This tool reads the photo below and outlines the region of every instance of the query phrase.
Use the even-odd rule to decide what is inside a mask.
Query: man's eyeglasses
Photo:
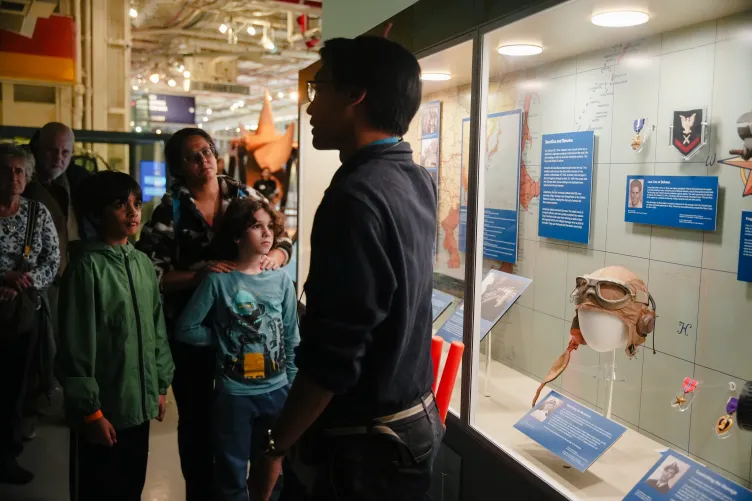
[[[313,102],[315,98],[317,91],[317,87],[322,84],[327,84],[332,82],[313,80],[307,82],[307,94],[309,102]]]
[[[214,151],[211,147],[206,147],[196,152],[183,158],[188,163],[199,163],[203,160],[209,160],[215,156]]]

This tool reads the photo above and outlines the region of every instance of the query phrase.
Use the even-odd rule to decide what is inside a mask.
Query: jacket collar
[[[413,151],[409,143],[404,141],[394,144],[372,144],[364,147],[355,152],[350,158],[346,160],[333,176],[331,184],[332,185],[364,163],[375,158],[390,162],[412,162]]]

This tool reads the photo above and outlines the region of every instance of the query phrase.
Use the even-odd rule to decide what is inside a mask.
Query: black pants
[[[350,436],[341,438],[326,438],[321,434],[317,439],[315,462],[315,480],[312,496],[307,493],[293,471],[285,470],[285,482],[280,501],[422,501],[426,499],[433,473],[433,464],[443,439],[444,431],[436,406],[433,402],[424,413],[389,426],[400,437],[402,444],[392,438],[381,435]]]
[[[11,460],[20,455],[23,445],[21,432],[23,416],[23,406],[27,389],[30,369],[33,356],[33,349],[36,344],[37,332],[35,329],[26,333],[13,336],[11,340],[0,342],[0,461],[6,461]]]
[[[178,445],[182,472],[185,480],[187,501],[206,501],[212,499],[213,487],[213,452],[211,435],[212,427],[213,380],[215,363],[214,352],[212,348],[197,347],[178,342],[172,342],[171,348],[175,369],[172,386],[177,405],[179,418],[178,427]]]
[[[113,447],[109,447],[90,443],[82,433],[71,432],[70,457],[70,493],[71,501],[100,501],[104,500],[121,501],[140,501],[146,477],[149,446],[149,422],[135,427],[116,430],[117,442]]]

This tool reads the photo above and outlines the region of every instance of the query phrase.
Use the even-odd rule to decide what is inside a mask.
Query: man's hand
[[[17,296],[18,292],[14,289],[10,287],[6,286],[0,286],[0,302],[13,300]]]
[[[86,435],[89,441],[95,444],[111,447],[116,443],[117,443],[116,432],[113,426],[105,417],[102,417],[85,425],[85,429]]]
[[[16,271],[9,271],[3,275],[2,280],[3,284],[14,289],[19,292],[22,292],[27,289],[34,286],[33,278],[27,273]]]
[[[160,422],[163,422],[166,413],[167,407],[166,399],[166,395],[160,395],[159,397],[158,408],[158,415],[156,419]]]
[[[262,257],[261,262],[261,268],[264,270],[275,270],[279,268],[285,264],[287,260],[287,256],[285,252],[279,249],[272,249],[268,255]]]
[[[282,469],[283,457],[274,457],[262,456],[259,460],[255,461],[251,468],[251,478],[249,488],[249,498],[254,500],[267,501],[270,499],[273,489],[277,482]]]

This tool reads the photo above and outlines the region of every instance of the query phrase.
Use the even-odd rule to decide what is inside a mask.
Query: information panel
[[[740,244],[739,249],[738,267],[737,278],[739,281],[752,282],[752,211],[743,211],[741,219]]]
[[[589,242],[594,150],[594,131],[582,131],[566,133],[543,135],[542,140],[540,200],[538,236],[586,244]]]
[[[556,455],[581,472],[585,471],[625,433],[625,427],[604,417],[596,412],[573,401],[552,390],[548,395],[516,423],[514,427]]]
[[[480,337],[482,341],[495,325],[533,281],[530,279],[510,274],[497,270],[490,270],[482,282],[480,332]],[[453,341],[462,341],[464,306],[463,302],[458,308],[440,328],[437,334],[449,343]]]
[[[518,109],[488,115],[486,137],[485,186],[484,205],[483,254],[485,258],[516,264],[517,258],[521,149],[522,139],[522,112]],[[467,173],[461,172],[460,220],[459,240],[461,252],[465,252],[467,212],[467,206],[465,181]],[[468,153],[464,150],[465,134],[469,134],[469,119],[464,119],[463,124],[463,158]],[[464,170],[465,161],[462,165]]]
[[[166,174],[164,162],[150,161],[141,161],[139,165],[140,175],[140,183],[142,190],[142,198],[143,202],[147,202],[156,197],[162,197],[166,192]]]
[[[697,230],[715,231],[718,199],[718,177],[710,176],[627,176],[626,185],[625,222],[647,224]]]
[[[708,501],[712,500],[725,501],[752,501],[752,492],[745,488],[719,475],[700,464],[670,449],[662,453],[658,461],[654,466],[626,496],[623,501]]]
[[[436,321],[439,316],[448,308],[455,298],[452,296],[441,291],[434,289],[432,293],[432,321]]]

